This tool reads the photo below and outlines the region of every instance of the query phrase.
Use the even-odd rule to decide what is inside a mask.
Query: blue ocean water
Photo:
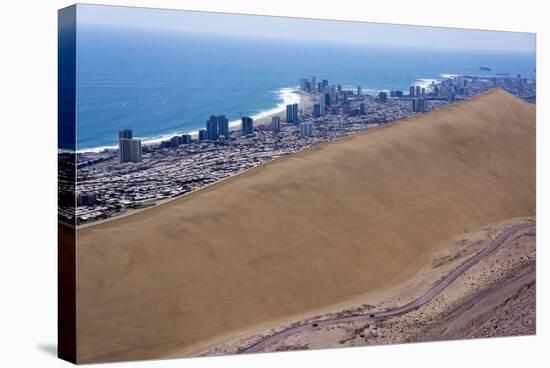
[[[283,98],[288,98],[283,89],[297,86],[300,78],[312,76],[351,88],[361,84],[364,91],[400,89],[406,91],[410,85],[422,80],[440,79],[444,74],[470,74],[507,73],[534,77],[535,54],[515,53],[413,49],[397,49],[346,44],[334,44],[297,41],[243,39],[116,28],[100,28],[92,26],[79,26],[77,33],[77,149],[83,150],[116,145],[119,129],[131,128],[137,138],[151,139],[172,134],[193,131],[203,128],[208,117],[213,114],[225,114],[230,121],[239,119],[239,113],[254,115],[280,105]],[[491,66],[492,72],[480,72],[479,66]]]

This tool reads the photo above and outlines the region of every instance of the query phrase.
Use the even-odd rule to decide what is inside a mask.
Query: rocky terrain
[[[536,263],[536,230],[526,229],[514,234],[495,251],[467,271],[431,301],[414,311],[399,316],[356,322],[336,324],[302,332],[279,341],[266,349],[266,351],[280,351],[419,342],[487,337],[531,335],[536,333],[536,283],[535,279]],[[432,261],[416,277],[404,284],[388,299],[376,305],[364,304],[337,312],[310,318],[256,335],[218,345],[207,351],[204,355],[235,353],[241,352],[256,341],[288,327],[306,321],[311,322],[354,314],[367,314],[380,310],[392,308],[405,304],[421,295],[429,286],[483,248],[502,231],[513,224],[532,221],[528,218],[512,220],[486,227],[476,232],[467,233],[448,248],[433,257]]]

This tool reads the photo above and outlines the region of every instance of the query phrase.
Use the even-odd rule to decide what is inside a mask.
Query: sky
[[[526,33],[476,30],[359,22],[316,20],[312,19],[260,16],[160,9],[79,4],[77,10],[77,21],[79,25],[89,25],[146,29],[179,33],[184,33],[292,40],[300,40],[318,42],[332,42],[392,47],[474,50],[513,52],[535,52],[535,33]]]

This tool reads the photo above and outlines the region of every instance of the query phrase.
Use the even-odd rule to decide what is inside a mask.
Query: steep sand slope
[[[500,90],[494,90],[471,101],[374,129],[278,160],[169,203],[130,216],[78,230],[78,358],[80,362],[161,357],[201,343],[213,337],[336,303],[351,297],[388,287],[418,271],[430,259],[432,254],[466,231],[509,218],[535,214],[535,107]]]

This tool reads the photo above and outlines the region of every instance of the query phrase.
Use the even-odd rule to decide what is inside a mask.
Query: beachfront
[[[143,162],[118,164],[118,150],[77,153],[77,190],[78,206],[74,214],[70,207],[60,209],[60,218],[65,221],[83,224],[108,218],[155,205],[188,193],[277,158],[366,129],[413,115],[437,109],[450,103],[464,100],[495,87],[501,87],[521,98],[535,100],[535,85],[533,81],[523,78],[503,76],[497,77],[453,76],[440,81],[433,81],[423,91],[418,85],[411,91],[393,91],[376,95],[363,94],[360,90],[346,90],[337,85],[315,86],[302,85],[299,93],[300,123],[287,123],[284,110],[271,113],[254,120],[253,134],[242,137],[240,127],[236,125],[231,126],[228,139],[213,141],[197,141],[194,135],[192,143],[172,145],[167,141],[143,145]],[[331,95],[332,103],[325,106],[321,114],[314,109],[326,91]],[[279,116],[282,122],[280,132],[273,132],[270,124],[274,115]],[[311,134],[303,135],[302,127],[310,123]]]

